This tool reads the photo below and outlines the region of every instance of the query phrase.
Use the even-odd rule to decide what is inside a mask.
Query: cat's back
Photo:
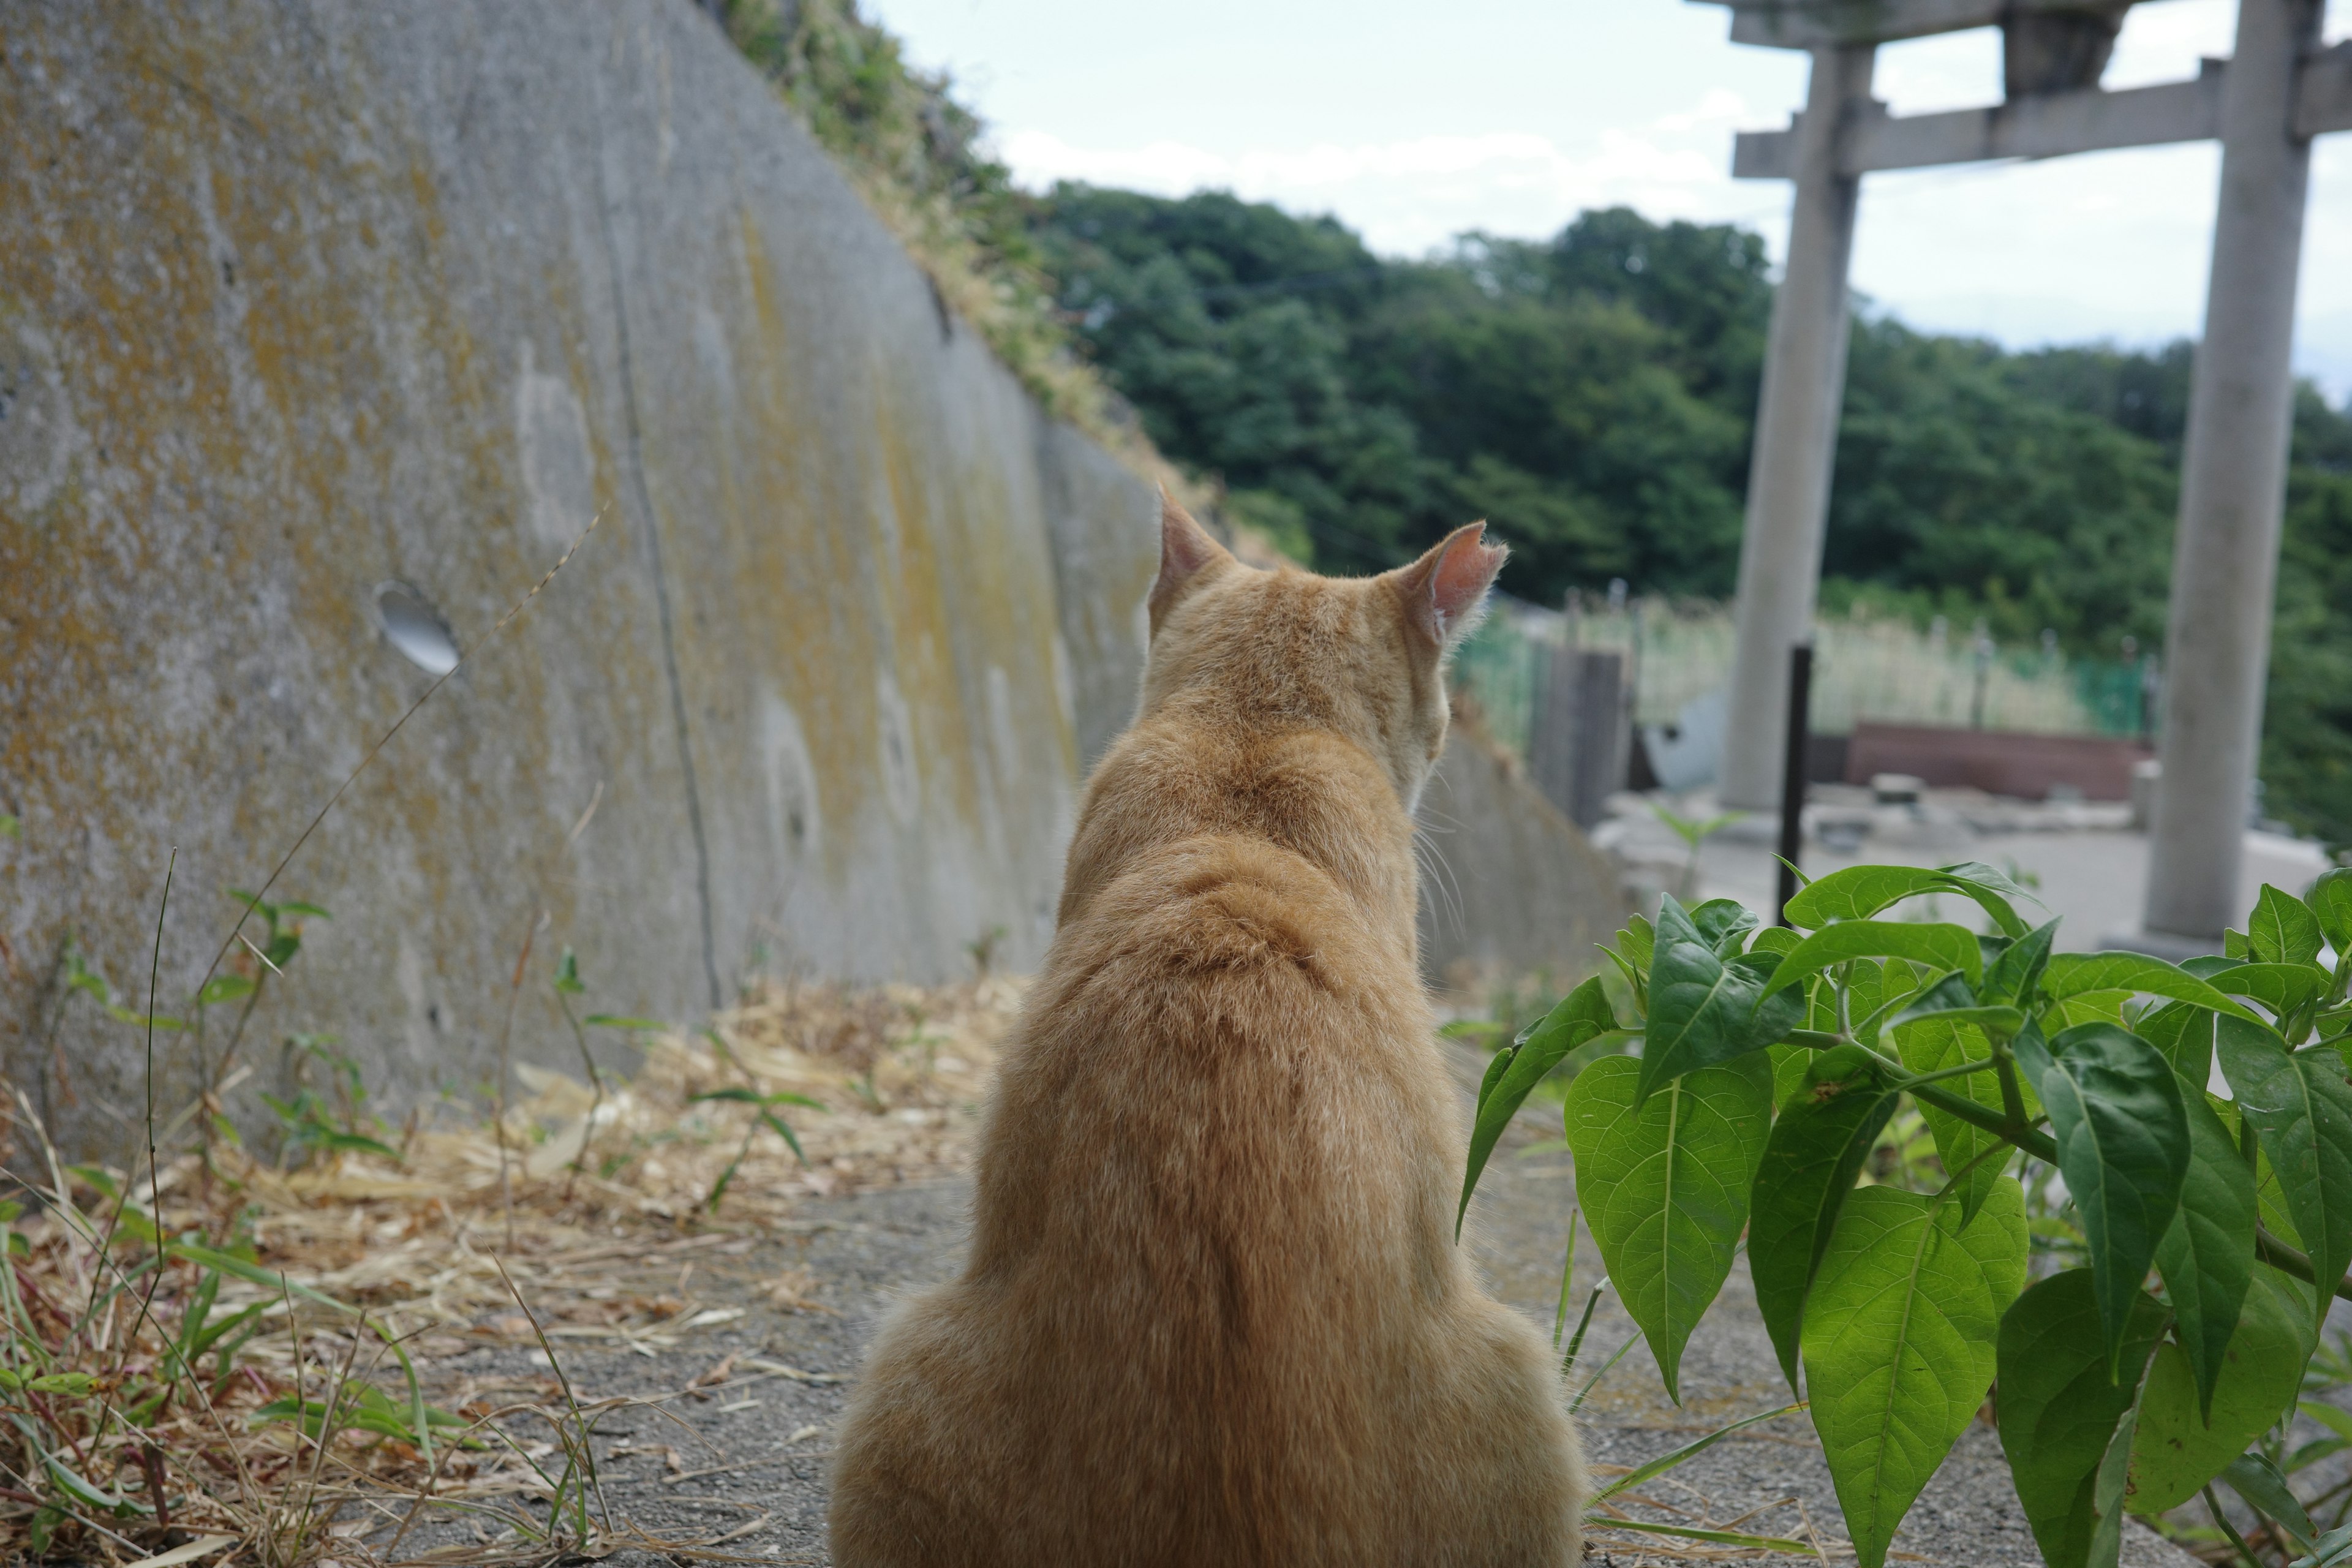
[[[1349,621],[1279,579],[1252,585],[1285,633],[1231,648],[1154,643],[1166,685],[1092,779],[1066,868],[1060,929],[1000,1069],[980,1149],[971,1258],[961,1278],[904,1304],[878,1334],[837,1444],[832,1534],[843,1568],[939,1564],[1567,1564],[1575,1559],[1580,1470],[1539,1333],[1479,1290],[1450,1234],[1462,1155],[1458,1110],[1417,974],[1410,802],[1444,730],[1394,728],[1410,710],[1363,700],[1358,658],[1332,637],[1370,636],[1362,605]],[[1339,675],[1286,697],[1285,670],[1319,660]]]

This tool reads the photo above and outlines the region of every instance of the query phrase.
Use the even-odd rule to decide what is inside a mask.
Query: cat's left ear
[[[1195,580],[1216,568],[1233,562],[1231,554],[1162,488],[1161,492],[1161,554],[1159,573],[1148,601],[1150,620],[1154,634],[1167,613]]]
[[[1433,650],[1440,652],[1463,638],[1482,616],[1486,595],[1508,553],[1504,546],[1484,543],[1484,521],[1460,528],[1415,562],[1393,574],[1403,601],[1408,626]]]

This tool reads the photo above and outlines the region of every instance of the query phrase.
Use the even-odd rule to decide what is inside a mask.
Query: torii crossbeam
[[[1813,59],[1806,105],[1787,131],[1739,135],[1734,175],[1796,184],[1785,274],[1773,308],[1751,465],[1738,582],[1737,648],[1721,785],[1726,803],[1752,809],[1778,806],[1789,647],[1811,636],[1848,338],[1847,279],[1861,177],[1872,172],[2216,139],[2224,151],[2204,331],[2195,355],[2171,591],[2158,790],[2144,928],[2150,945],[2206,946],[2242,914],[2239,887],[2262,715],[2292,408],[2292,337],[2312,138],[2352,127],[2352,44],[2319,48],[2321,0],[2241,0],[2233,56],[2187,81],[2113,92],[2096,85],[2131,0],[1694,0],[1730,6],[1734,42],[1809,50]],[[1897,118],[1869,95],[1878,44],[1982,26],[2003,28],[2005,101],[1983,109]]]

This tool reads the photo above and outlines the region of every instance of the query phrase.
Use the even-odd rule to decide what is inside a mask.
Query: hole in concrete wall
[[[383,631],[395,648],[419,668],[437,677],[455,669],[461,656],[447,625],[429,600],[419,591],[404,583],[388,582],[379,585],[375,596]]]

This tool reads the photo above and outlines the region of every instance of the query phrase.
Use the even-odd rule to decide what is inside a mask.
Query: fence
[[[1857,616],[1816,621],[1812,727],[1820,734],[1846,734],[1862,720],[2053,734],[2137,737],[2150,732],[2157,687],[2154,659],[2118,661],[2072,658],[2052,646],[2002,647],[1976,634],[1954,637],[1940,620],[1926,631],[1904,621]],[[1606,611],[1566,613],[1505,599],[1457,656],[1454,682],[1477,702],[1496,740],[1527,755],[1532,715],[1552,650],[1565,645],[1622,651],[1634,692],[1634,721],[1641,725],[1672,725],[1693,701],[1725,687],[1732,660],[1733,624],[1728,606],[1636,600]]]

